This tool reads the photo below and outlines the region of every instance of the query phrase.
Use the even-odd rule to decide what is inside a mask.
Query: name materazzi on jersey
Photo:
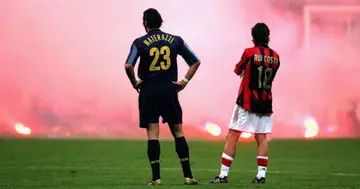
[[[152,35],[148,37],[148,38],[143,41],[144,44],[148,46],[150,46],[152,43],[163,40],[164,41],[168,41],[166,42],[172,43],[174,39],[175,38],[171,36],[166,34],[163,34],[159,35]]]

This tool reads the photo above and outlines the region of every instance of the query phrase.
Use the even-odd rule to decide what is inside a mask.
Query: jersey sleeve
[[[200,61],[193,51],[190,48],[182,38],[180,38],[180,44],[179,55],[181,55],[185,61],[189,66],[191,66],[196,63]]]
[[[248,53],[246,49],[245,49],[242,55],[241,59],[236,65],[234,71],[237,75],[240,75],[242,71],[246,68],[246,66],[250,59],[250,55]]]
[[[135,40],[131,46],[129,54],[125,63],[132,64],[130,65],[135,66],[138,59],[140,55],[139,50],[136,44],[136,42]]]

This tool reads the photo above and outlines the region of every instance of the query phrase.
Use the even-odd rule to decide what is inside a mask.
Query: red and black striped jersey
[[[262,115],[270,115],[273,113],[272,106],[272,83],[275,77],[280,65],[279,55],[275,51],[268,47],[262,46],[256,46],[254,47],[245,49],[240,61],[236,66],[234,71],[237,75],[241,75],[244,70],[244,75],[240,86],[237,100],[237,104],[246,110],[250,112]]]

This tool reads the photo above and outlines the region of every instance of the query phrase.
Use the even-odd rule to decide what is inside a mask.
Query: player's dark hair
[[[145,11],[144,10],[143,17],[143,22],[144,26],[148,27],[150,29],[155,29],[160,28],[163,22],[162,18],[160,14],[157,10],[153,8],[150,8]]]
[[[270,33],[270,31],[268,27],[265,23],[257,23],[252,29],[252,33],[253,41],[256,47],[257,46],[267,46],[269,42],[270,38],[269,39]]]

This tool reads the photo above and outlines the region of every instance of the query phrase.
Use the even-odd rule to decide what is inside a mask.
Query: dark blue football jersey
[[[177,56],[180,55],[184,58],[185,62],[190,66],[200,61],[195,54],[194,54],[181,37],[170,34],[164,32],[159,29],[155,29],[150,31],[144,36],[138,38],[134,41],[132,45],[126,62],[134,66],[140,56],[140,61],[138,69],[138,77],[145,82],[154,82],[159,83],[173,81],[178,81],[178,73]]]

